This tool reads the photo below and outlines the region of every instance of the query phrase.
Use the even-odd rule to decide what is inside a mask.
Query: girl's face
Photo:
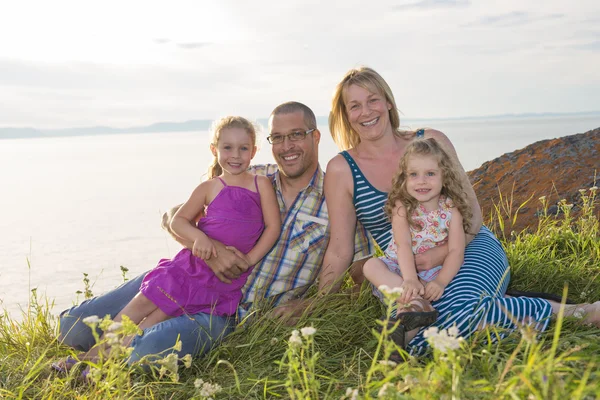
[[[389,116],[389,111],[392,106],[386,101],[385,96],[377,92],[372,92],[360,86],[354,85],[350,85],[345,91],[343,96],[344,100],[346,114],[352,128],[358,133],[362,140],[371,140],[376,139],[391,131],[391,126]]]
[[[219,164],[225,173],[236,175],[243,173],[248,169],[250,163],[256,152],[256,147],[253,142],[251,135],[244,129],[240,128],[225,128],[220,133],[217,145],[211,144],[211,150],[213,154],[217,159]]]
[[[433,156],[414,155],[409,157],[406,168],[406,188],[409,194],[425,207],[428,211],[432,211],[438,208],[438,202],[442,187],[442,173],[437,158]]]

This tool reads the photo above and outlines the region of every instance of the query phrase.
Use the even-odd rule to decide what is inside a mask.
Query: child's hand
[[[425,294],[424,298],[430,301],[437,301],[443,295],[445,288],[446,287],[435,280],[430,282],[425,286]]]
[[[217,252],[215,247],[212,241],[206,236],[199,237],[194,242],[192,250],[193,255],[204,260],[210,260],[211,256],[218,257]]]
[[[405,280],[401,287],[403,291],[399,298],[399,301],[404,304],[410,303],[411,298],[424,295],[425,289],[421,282],[417,279],[418,280]]]

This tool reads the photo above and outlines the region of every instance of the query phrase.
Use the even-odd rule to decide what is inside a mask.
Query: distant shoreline
[[[55,129],[41,129],[29,127],[0,127],[0,139],[23,139],[30,138],[63,137],[120,134],[155,133],[197,131],[205,131],[209,130],[213,120],[192,120],[181,122],[160,122],[144,126],[120,128],[106,126],[82,127]],[[451,117],[417,118],[406,118],[401,113],[402,125],[406,125],[406,122],[410,122],[457,121],[496,120],[537,119],[541,118],[582,117],[600,117],[600,111],[588,111],[584,112],[564,113],[534,113],[508,114],[481,116]],[[317,118],[319,123],[327,125],[327,116],[321,116]],[[264,126],[268,124],[268,119],[259,119],[258,122]]]

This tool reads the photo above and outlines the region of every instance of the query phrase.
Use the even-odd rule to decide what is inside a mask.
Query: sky
[[[212,119],[232,113],[255,119],[267,117],[276,104],[291,100],[303,101],[319,115],[327,115],[334,87],[348,69],[364,64],[377,70],[390,84],[404,118],[438,118],[523,113],[600,111],[600,2],[596,0],[428,0],[382,1],[373,0],[199,1],[108,0],[98,1],[37,1],[21,0],[0,2],[0,127],[33,127],[42,129],[105,125],[120,127],[144,125],[160,121],[184,121],[194,119]]]

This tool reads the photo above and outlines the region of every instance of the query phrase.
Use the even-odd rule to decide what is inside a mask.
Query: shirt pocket
[[[291,240],[290,241],[290,248],[294,251],[301,253],[307,253],[317,251],[324,251],[327,244],[326,242],[328,225],[313,221],[297,218],[294,223]]]

